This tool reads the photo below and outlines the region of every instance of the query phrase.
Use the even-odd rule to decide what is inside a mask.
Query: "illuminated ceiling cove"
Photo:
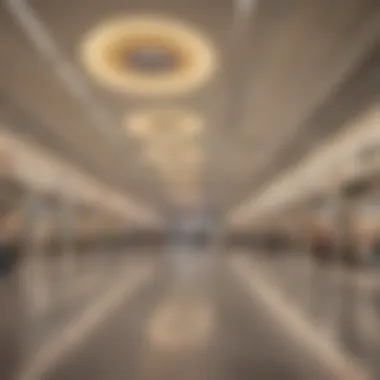
[[[195,30],[177,21],[157,16],[137,16],[112,20],[101,25],[91,31],[84,39],[80,47],[81,58],[90,75],[102,84],[110,89],[135,95],[148,96],[179,95],[190,92],[205,84],[215,71],[216,65],[216,59],[214,49],[207,39]]]

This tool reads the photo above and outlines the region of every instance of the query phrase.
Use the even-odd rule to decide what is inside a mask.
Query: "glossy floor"
[[[168,379],[192,380],[213,379],[223,380],[280,379],[301,379],[316,380],[344,378],[344,369],[335,370],[329,361],[336,354],[320,355],[312,345],[323,345],[323,338],[307,341],[294,331],[303,326],[304,331],[315,328],[308,315],[295,327],[287,312],[266,303],[265,298],[271,297],[269,293],[258,294],[257,290],[263,287],[262,280],[253,271],[248,280],[235,268],[234,258],[201,252],[174,252],[163,256],[146,253],[113,255],[100,265],[98,256],[94,264],[89,254],[85,267],[92,268],[86,276],[78,270],[70,278],[71,286],[67,286],[68,279],[59,281],[57,277],[46,275],[63,262],[51,259],[45,264],[45,283],[38,288],[48,288],[51,292],[34,312],[33,302],[26,303],[25,290],[20,273],[12,279],[2,280],[1,289],[2,316],[1,321],[1,380],[54,380],[77,379],[110,380],[129,379],[133,380]],[[291,264],[281,265],[260,260],[260,273],[278,273],[273,277],[266,275],[265,280],[272,284],[272,289],[285,291],[287,295],[296,293],[291,287],[278,282],[289,276]],[[339,367],[347,366],[352,379],[364,379],[367,374],[351,371],[349,361],[339,361]],[[304,271],[297,268],[292,274],[293,281],[301,283],[305,277]],[[290,303],[292,309],[302,310],[302,301]],[[27,299],[33,298],[30,288]],[[340,346],[332,349],[340,351]],[[250,268],[246,262],[244,268]]]

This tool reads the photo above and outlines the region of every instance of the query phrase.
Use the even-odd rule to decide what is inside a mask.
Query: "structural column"
[[[70,301],[75,291],[76,269],[75,234],[75,209],[72,203],[63,196],[58,208],[58,220],[59,246],[59,250],[61,269],[61,291],[65,300]]]
[[[47,269],[46,234],[46,219],[48,216],[48,211],[42,197],[38,194],[34,192],[30,192],[25,199],[20,211],[22,215],[23,227],[23,241],[24,245],[23,250],[23,264],[21,270],[21,278],[25,295],[25,299],[28,303],[27,307],[31,317],[38,316],[45,312],[50,302],[49,287],[47,279]]]
[[[358,221],[358,212],[362,199],[369,187],[369,183],[364,180],[356,180],[350,182],[343,187],[340,192],[341,197],[340,201],[338,225],[339,229],[339,241],[340,257],[346,264],[353,265],[357,265],[363,263],[363,258],[357,243]]]

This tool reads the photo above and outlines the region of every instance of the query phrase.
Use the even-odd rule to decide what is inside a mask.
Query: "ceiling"
[[[332,200],[336,203],[342,188],[345,184],[355,182],[361,179],[372,182],[379,173],[380,165],[379,147],[380,143],[380,103],[368,104],[363,111],[346,123],[344,129],[320,146],[308,153],[304,159],[281,176],[277,177],[258,194],[248,198],[238,207],[229,212],[229,221],[233,226],[258,224],[263,217],[278,218],[279,214],[285,214],[285,220],[294,209],[315,209],[315,205],[323,204],[328,200]]]
[[[264,0],[260,1],[148,0],[119,1],[115,0],[6,0],[0,11],[0,43],[2,50],[0,81],[0,120],[4,127],[29,136],[114,189],[158,212],[165,213],[173,206],[202,203],[224,216],[248,198],[254,198],[276,178],[296,165],[310,152],[346,127],[352,119],[377,100],[379,93],[379,69],[380,4],[378,0]],[[199,128],[176,128],[163,132],[164,140],[183,130],[176,138],[173,152],[153,138],[154,132],[139,133],[150,123],[160,126],[164,122],[175,125],[198,124]],[[130,123],[137,118],[142,126],[138,131]],[[178,142],[189,130],[184,147]]]

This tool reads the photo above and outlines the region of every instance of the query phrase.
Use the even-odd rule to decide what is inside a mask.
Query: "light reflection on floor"
[[[164,301],[154,313],[152,317],[148,322],[147,331],[148,340],[153,348],[173,351],[195,347],[203,343],[209,339],[215,319],[210,302],[200,297],[182,297],[178,294],[171,297]]]
[[[314,362],[312,347],[299,349],[297,339],[289,338],[287,333],[283,332],[277,319],[281,318],[293,332],[301,329],[282,317],[279,308],[282,302],[276,302],[277,318],[272,318],[273,311],[267,310],[257,296],[251,296],[241,285],[241,278],[234,272],[229,260],[220,255],[216,259],[211,253],[182,248],[168,253],[162,261],[157,254],[149,254],[146,261],[142,260],[140,251],[135,257],[114,256],[107,267],[89,259],[81,269],[77,265],[74,285],[64,288],[68,296],[59,298],[63,302],[51,302],[46,315],[40,314],[26,321],[19,343],[33,353],[32,345],[49,347],[50,337],[68,335],[63,332],[77,321],[78,313],[89,314],[93,306],[101,301],[101,307],[110,315],[88,332],[79,349],[66,347],[68,354],[63,355],[59,361],[50,363],[39,380],[58,380],[88,378],[95,380],[119,380],[127,378],[133,380],[159,380],[168,379],[195,380],[249,380],[259,378],[271,380],[282,379],[319,380],[328,379],[329,365]],[[264,286],[260,278],[265,274],[272,288],[280,289],[295,297],[292,302],[284,298],[282,303],[296,307],[316,306],[310,305],[309,286],[316,291],[318,285],[325,285],[324,297],[329,297],[342,287],[350,294],[339,292],[342,301],[349,297],[360,298],[360,303],[351,303],[342,309],[347,318],[355,311],[364,318],[369,312],[363,305],[365,292],[371,292],[371,296],[376,295],[377,282],[371,291],[368,286],[360,288],[360,296],[352,293],[354,277],[327,275],[326,271],[315,273],[311,285],[305,262],[299,258],[288,262],[279,258],[274,261],[256,260],[255,268],[245,265],[249,272],[249,281],[256,292]],[[107,307],[112,300],[107,290],[112,290],[118,277],[121,288],[129,287],[128,283],[149,263],[152,265],[154,276],[148,281],[143,289],[137,288],[127,297],[117,291],[117,308]],[[339,333],[348,339],[355,333],[363,339],[371,333],[351,330],[355,321],[341,321]],[[50,287],[55,284],[55,265],[47,263],[46,286]],[[62,289],[51,287],[50,301],[56,301]],[[8,363],[10,374],[15,366],[25,364],[21,357],[17,364]],[[32,338],[26,334],[25,327],[41,336]],[[325,349],[324,361],[331,362],[332,355]],[[375,364],[368,356],[363,356],[364,364]],[[378,319],[379,313],[374,309],[372,315],[374,324]],[[7,375],[3,380],[14,380],[15,376]],[[378,342],[372,333],[373,346]],[[88,323],[83,322],[83,329],[87,329]],[[330,337],[319,334],[322,340]],[[368,323],[360,320],[360,326]],[[329,323],[323,318],[320,323]],[[316,303],[325,309],[326,305]],[[356,340],[346,346],[353,346]],[[89,305],[83,304],[87,298]],[[30,347],[25,343],[29,339]]]

